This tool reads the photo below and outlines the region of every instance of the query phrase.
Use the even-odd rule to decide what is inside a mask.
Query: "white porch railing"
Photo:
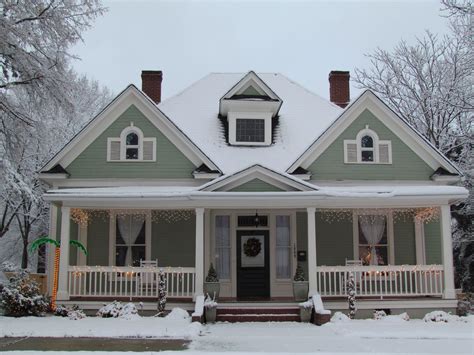
[[[321,296],[326,297],[343,297],[347,296],[347,281],[351,272],[354,276],[357,296],[376,297],[392,296],[396,297],[417,296],[441,296],[443,292],[443,265],[418,265],[414,266],[402,265],[389,265],[387,266],[317,266],[317,288]]]
[[[178,298],[188,298],[193,297],[195,288],[195,269],[187,267],[126,267],[104,266],[70,266],[68,272],[68,289],[70,297],[118,297],[141,298],[158,298],[158,276],[161,268],[166,275],[167,297]]]

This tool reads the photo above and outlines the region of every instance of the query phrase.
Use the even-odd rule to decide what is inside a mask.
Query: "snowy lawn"
[[[184,351],[191,355],[209,352],[219,354],[223,352],[246,353],[273,353],[288,354],[292,353],[349,354],[375,353],[382,354],[420,354],[424,353],[451,354],[474,354],[474,316],[461,319],[457,317],[449,318],[448,322],[425,322],[421,320],[404,320],[399,317],[385,317],[380,320],[344,320],[344,317],[320,327],[309,324],[297,323],[220,323],[209,325],[193,324],[180,310],[174,312],[170,318],[135,317],[130,319],[110,318],[106,319],[89,317],[81,320],[70,320],[66,318],[52,317],[41,318],[31,317],[14,319],[0,316],[0,336],[42,336],[59,337],[66,336],[77,337],[81,336],[96,337],[167,337],[188,339],[192,340],[189,350]],[[11,354],[29,355],[36,352],[12,352]],[[159,352],[160,355],[175,354],[175,352]],[[43,354],[61,354],[61,352],[44,352]],[[89,354],[100,355],[100,351]]]

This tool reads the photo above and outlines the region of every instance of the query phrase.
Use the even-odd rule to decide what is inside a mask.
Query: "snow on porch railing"
[[[68,289],[70,297],[109,297],[154,298],[158,298],[158,288],[159,272],[161,268],[166,275],[167,297],[178,298],[188,298],[193,297],[195,286],[195,269],[187,267],[126,267],[104,266],[70,266],[68,272]]]
[[[356,295],[361,297],[368,296],[380,297],[389,296],[401,297],[408,296],[441,296],[443,292],[443,269],[442,265],[420,265],[412,266],[404,265],[364,266],[349,266],[317,266],[317,288],[321,296],[326,297],[343,297],[347,296],[347,281],[350,273],[353,273],[356,287]]]

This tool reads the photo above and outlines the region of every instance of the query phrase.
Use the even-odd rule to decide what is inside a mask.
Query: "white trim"
[[[392,164],[392,146],[390,140],[380,140],[376,132],[367,127],[358,132],[355,140],[344,140],[344,164],[352,164],[375,165],[373,164],[387,165]],[[355,144],[357,148],[356,151],[357,157],[357,161],[353,162],[349,161],[348,157],[347,144]],[[380,162],[380,145],[388,145],[388,162]],[[370,136],[373,141],[373,147],[369,148],[363,148],[361,144],[361,139],[366,136]],[[372,151],[374,160],[372,161],[362,161],[362,151]]]
[[[113,160],[111,156],[111,150],[112,152],[111,146],[112,142],[119,142],[120,144],[120,151],[119,153],[121,156],[122,152],[122,146],[120,138],[116,138],[108,137],[107,140],[107,162],[112,162],[121,161],[119,160]]]
[[[119,137],[107,137],[107,162],[156,162],[156,137],[145,137],[141,129],[133,124],[131,121],[130,126],[125,127],[122,131]],[[111,158],[111,142],[120,142],[120,159],[116,160]],[[152,151],[152,159],[145,160],[143,157],[144,149],[144,142],[152,142],[153,146]],[[131,133],[135,133],[138,137],[138,145],[126,145],[126,137]],[[138,159],[126,159],[126,152],[127,148],[134,148],[138,149]]]
[[[300,166],[306,168],[313,162],[335,141],[338,136],[348,128],[351,123],[355,121],[364,110],[368,109],[383,123],[406,144],[423,160],[434,170],[441,166],[451,173],[461,174],[457,167],[449,161],[435,148],[429,143],[413,128],[401,118],[392,111],[387,105],[370,90],[365,90],[354,102],[349,105],[327,130],[320,135],[316,140],[286,171],[291,172]]]
[[[307,238],[308,272],[309,288],[309,292],[308,296],[316,293],[318,289],[317,282],[317,249],[316,220],[316,208],[312,207],[307,207]]]
[[[449,204],[440,206],[441,210],[441,239],[442,249],[442,262],[444,269],[444,286],[443,299],[455,299],[454,277],[453,256],[452,238],[451,227],[451,213]]]
[[[436,175],[432,175],[431,179],[436,182],[452,184],[450,183],[456,183],[460,181],[461,179],[461,177],[457,175],[458,176],[448,175],[440,175],[434,174]]]
[[[231,175],[222,177],[220,180],[214,181],[204,185],[200,189],[200,191],[214,191],[219,190],[228,191],[254,179],[259,179],[267,183],[286,191],[290,191],[293,189],[297,191],[308,191],[315,190],[316,186],[312,186],[302,181],[301,182],[293,180],[295,178],[282,175],[259,165],[255,165]]]
[[[193,299],[204,294],[203,285],[204,287],[204,252],[204,215],[205,211],[204,208],[196,208],[195,211],[196,224],[195,227],[196,228],[195,233],[195,293]]]
[[[219,177],[222,174],[216,173],[207,173],[193,172],[193,175],[194,179],[198,179],[200,180],[202,179],[207,180],[211,180]]]
[[[272,114],[269,112],[228,112],[229,136],[229,143],[233,145],[242,146],[267,146],[271,145],[272,130],[272,126],[271,122]],[[251,119],[264,120],[264,142],[244,142],[236,140],[236,133],[237,119],[247,120]]]
[[[70,228],[70,212],[71,208],[63,206],[61,209],[61,232],[60,241],[61,249],[59,265],[58,285],[57,296],[57,301],[65,300],[69,300],[68,283],[69,256]]]
[[[102,111],[54,157],[44,166],[42,170],[47,171],[59,163],[64,169],[73,161],[102,133],[122,114],[132,105],[135,105],[150,121],[159,130],[196,166],[200,166],[203,163],[214,170],[219,170],[217,166],[164,114],[159,109],[152,101],[133,85],[130,85],[121,93]]]
[[[69,175],[65,173],[39,173],[39,178],[43,180],[60,180],[67,179]]]

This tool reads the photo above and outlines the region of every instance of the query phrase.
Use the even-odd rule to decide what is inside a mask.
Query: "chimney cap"
[[[162,77],[162,71],[160,70],[142,70],[141,76],[145,75],[161,75]]]
[[[334,76],[349,76],[350,74],[350,72],[348,71],[334,70],[329,73],[329,77]]]

